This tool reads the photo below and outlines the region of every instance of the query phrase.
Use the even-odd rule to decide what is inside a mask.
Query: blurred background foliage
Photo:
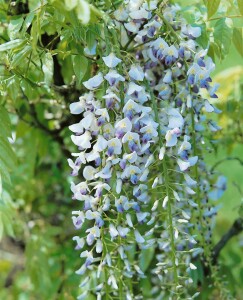
[[[74,274],[80,265],[79,255],[73,249],[72,237],[75,233],[71,220],[71,211],[78,208],[78,204],[71,200],[69,170],[66,160],[72,150],[67,126],[77,121],[68,114],[68,106],[82,94],[82,81],[89,77],[95,71],[90,54],[102,29],[101,9],[113,11],[123,1],[90,1],[94,6],[89,7],[90,21],[88,25],[83,26],[85,10],[77,12],[68,8],[69,1],[52,0],[48,1],[0,1],[0,185],[0,299],[13,300],[48,299],[76,299],[81,278]],[[207,138],[214,140],[214,149],[209,148],[206,153],[206,157],[214,172],[220,172],[228,178],[228,188],[220,202],[222,207],[217,216],[213,240],[215,245],[229,229],[237,217],[242,216],[243,186],[243,57],[243,1],[223,0],[205,1],[173,0],[182,6],[182,13],[190,23],[201,26],[203,33],[198,42],[205,47],[210,43],[209,53],[215,61],[216,65],[214,80],[220,83],[219,98],[215,104],[222,112],[217,118],[222,129],[217,136]],[[242,300],[243,284],[243,236],[239,235],[230,240],[221,253],[219,261],[220,272],[225,275],[225,296]],[[217,293],[198,268],[193,276],[201,281],[201,299],[220,299]],[[146,268],[147,261],[143,259],[140,266]]]

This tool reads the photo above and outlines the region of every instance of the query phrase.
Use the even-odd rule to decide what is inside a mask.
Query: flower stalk
[[[168,197],[167,212],[169,228],[170,235],[171,255],[173,270],[175,285],[177,286],[179,281],[178,278],[177,268],[176,261],[176,250],[174,238],[174,232],[172,212],[172,200],[170,192],[170,186],[168,172],[167,164],[166,160],[167,160],[166,154],[161,163],[162,170],[161,170],[164,176],[165,183],[166,195]],[[164,145],[163,144],[163,139],[161,134],[161,130],[159,117],[157,105],[154,95],[151,91],[151,90],[149,86],[149,82],[147,80],[146,85],[149,91],[152,102],[154,112],[155,116],[155,121],[159,124],[158,128],[159,145],[161,149]],[[162,208],[162,205],[159,206]]]
[[[72,170],[72,176],[77,177],[81,171],[83,181],[71,184],[74,199],[80,201],[81,209],[73,212],[73,224],[78,229],[85,228],[85,232],[74,237],[84,262],[77,274],[94,277],[97,283],[97,298],[113,299],[156,298],[161,299],[169,296],[165,286],[170,287],[169,297],[180,296],[189,297],[190,269],[197,268],[192,264],[193,254],[197,255],[200,248],[193,248],[197,242],[193,228],[195,206],[198,207],[200,223],[205,218],[215,214],[216,209],[208,209],[205,199],[219,197],[225,188],[224,178],[215,179],[207,177],[202,157],[197,165],[199,151],[196,138],[196,130],[203,131],[206,125],[208,130],[217,131],[217,125],[211,120],[207,120],[204,111],[211,112],[217,109],[200,94],[203,88],[213,99],[217,88],[211,85],[210,73],[214,67],[212,60],[206,56],[206,52],[194,40],[202,33],[200,28],[190,26],[179,16],[177,7],[165,6],[161,14],[153,2],[144,1],[137,3],[128,1],[111,14],[109,22],[102,17],[105,42],[103,36],[96,43],[89,55],[97,62],[95,75],[82,83],[88,91],[78,101],[70,105],[71,114],[81,115],[81,121],[68,127],[73,133],[71,137],[79,152],[72,154],[76,158],[67,160]],[[150,278],[151,290],[145,291],[141,286],[141,282],[146,278]],[[202,248],[207,251],[206,245],[210,235],[210,228],[207,233],[209,237],[203,237]],[[88,282],[82,297],[87,297],[92,283]],[[121,51],[121,45],[130,45],[129,53]],[[203,173],[204,179],[199,182],[199,172]],[[194,116],[198,116],[199,120],[195,125]],[[177,18],[177,27],[173,26]],[[164,32],[164,24],[168,32]],[[200,191],[205,189],[206,195]]]

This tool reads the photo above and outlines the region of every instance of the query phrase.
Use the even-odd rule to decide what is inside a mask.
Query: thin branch
[[[212,263],[215,264],[217,263],[218,258],[221,251],[225,246],[231,238],[239,234],[243,231],[243,218],[239,217],[241,218],[236,219],[232,226],[231,227],[228,231],[220,240],[215,246],[213,249],[212,256]]]
[[[233,15],[229,16],[223,16],[211,18],[207,21],[211,21],[227,18],[243,18],[243,16],[241,15]]]
[[[60,134],[63,128],[55,130],[51,130],[42,123],[39,119],[37,113],[35,109],[35,105],[34,104],[29,102],[27,97],[24,93],[24,92],[21,87],[21,90],[23,97],[27,102],[29,105],[29,109],[30,107],[29,113],[32,118],[32,121],[30,122],[27,121],[22,118],[21,119],[25,121],[31,125],[32,126],[41,130],[50,136],[53,140],[59,144],[61,149],[63,153],[66,157],[70,157],[71,155],[71,153],[65,146],[63,139]]]
[[[34,120],[36,127],[40,129],[49,135],[55,141],[59,144],[61,149],[63,153],[66,157],[70,157],[71,156],[71,152],[66,148],[62,137],[60,135],[60,131],[62,130],[51,130],[41,123],[38,118],[35,108],[33,104],[30,104],[30,108],[31,110],[30,112]]]
[[[210,171],[212,174],[216,168],[217,167],[222,163],[226,161],[228,161],[235,160],[239,162],[242,167],[243,165],[243,160],[239,159],[241,158],[235,157],[227,157],[225,158],[220,160],[213,165]]]

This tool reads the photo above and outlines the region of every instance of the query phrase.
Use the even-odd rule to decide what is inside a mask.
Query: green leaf
[[[218,44],[217,44],[213,42],[211,42],[210,45],[209,52],[208,50],[208,54],[215,62],[215,58],[216,56],[220,59],[222,59],[222,54],[219,48]]]
[[[0,147],[0,160],[6,165],[9,170],[13,170],[15,166],[16,158],[15,154],[13,150],[10,145],[9,141],[6,139],[1,138]]]
[[[27,30],[31,24],[35,16],[35,14],[36,13],[32,12],[28,14],[25,19],[24,22],[23,26],[22,31],[23,32]]]
[[[2,179],[2,181],[7,183],[11,183],[9,172],[8,168],[7,167],[3,161],[2,161],[0,157],[0,172]]]
[[[93,31],[95,27],[92,25],[90,25],[88,31],[86,33],[86,41],[88,49],[91,50],[93,48],[96,38],[96,37]]]
[[[214,32],[214,38],[216,43],[219,47],[220,48],[223,55],[224,56],[228,54],[231,45],[233,29],[232,28],[232,20],[231,20],[228,18],[222,18],[216,22]]]
[[[23,64],[25,58],[30,54],[32,49],[31,46],[26,45],[23,49],[14,55],[12,60],[11,63],[11,67],[14,68],[18,67],[22,61]]]
[[[195,270],[191,270],[190,268],[190,276],[193,280],[193,282],[194,286],[197,286],[198,282],[199,282],[203,283],[204,281],[204,275],[202,263],[198,260],[194,261],[193,260],[193,264],[198,268]]]
[[[215,63],[215,54],[214,47],[210,44],[208,51],[208,56],[212,58],[212,59]]]
[[[13,40],[8,42],[1,45],[0,46],[0,52],[3,51],[5,51],[13,49],[18,47],[24,44],[25,42],[26,44],[26,40],[20,39],[15,39],[17,40]]]
[[[131,247],[130,249],[129,247],[129,252],[127,253],[129,261],[131,262],[134,261],[134,258],[136,254],[136,244],[132,244]]]
[[[220,4],[221,0],[207,0],[206,3],[207,11],[208,19],[210,19],[217,11]]]
[[[10,180],[9,171],[14,169],[16,161],[16,157],[14,151],[13,151],[9,142],[7,138],[11,136],[11,125],[8,113],[4,107],[0,105],[0,118],[1,122],[0,139],[0,174],[2,178],[3,181],[10,182]]]
[[[3,189],[2,186],[2,177],[0,173],[0,197],[1,197]]]
[[[0,196],[0,241],[4,234],[14,237],[13,225],[15,221],[16,215],[15,211],[13,208],[13,204],[9,194],[8,193],[4,193],[1,198],[1,194]]]
[[[39,26],[38,28],[38,23],[39,22],[36,21],[32,22],[31,31],[30,29],[31,33],[31,40],[32,48],[35,49],[36,49],[37,44],[39,39],[40,33]]]
[[[47,52],[45,55],[43,60],[42,61],[42,68],[44,75],[44,77],[46,84],[50,85],[53,79],[53,71],[54,69],[53,58],[51,54],[52,53]]]
[[[148,277],[146,278],[141,278],[140,280],[141,288],[143,292],[143,295],[144,299],[149,299],[151,295],[150,293],[152,288],[152,284],[150,278]]]
[[[145,272],[149,266],[154,256],[154,253],[155,249],[153,248],[147,248],[149,249],[144,249],[142,250],[140,255],[139,266],[142,271]]]
[[[77,56],[73,56],[73,66],[74,72],[76,76],[78,85],[80,85],[85,74],[87,70],[88,65],[88,61],[87,58],[81,55],[75,55]]]
[[[11,135],[11,124],[9,116],[7,110],[2,106],[0,106],[0,118],[1,124],[0,137],[10,137]]]
[[[9,98],[14,102],[12,103],[16,103],[18,102],[19,104],[19,78],[15,77],[9,80],[8,81],[8,82],[6,87]]]
[[[243,14],[243,0],[237,0],[238,5],[240,13],[241,13],[242,16]]]
[[[32,82],[26,79],[22,80],[21,79],[20,86],[23,92],[27,97],[30,101],[30,99],[35,99],[35,96],[36,98],[38,94],[38,90],[36,86],[32,84]]]
[[[198,38],[197,39],[198,44],[202,46],[205,50],[208,46],[208,43],[209,41],[207,33],[207,28],[205,24],[203,24],[199,26],[197,24],[197,27],[201,27],[201,36]]]
[[[21,18],[11,20],[9,24],[8,30],[9,36],[11,40],[16,39],[19,32],[22,26],[24,20],[21,16]]]
[[[233,33],[233,42],[237,50],[242,57],[243,55],[243,28],[234,28]]]

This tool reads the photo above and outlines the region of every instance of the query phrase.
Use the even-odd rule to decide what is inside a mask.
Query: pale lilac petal
[[[121,59],[117,58],[114,53],[110,53],[108,56],[104,57],[102,57],[103,60],[107,67],[112,68],[116,67],[121,61]]]

